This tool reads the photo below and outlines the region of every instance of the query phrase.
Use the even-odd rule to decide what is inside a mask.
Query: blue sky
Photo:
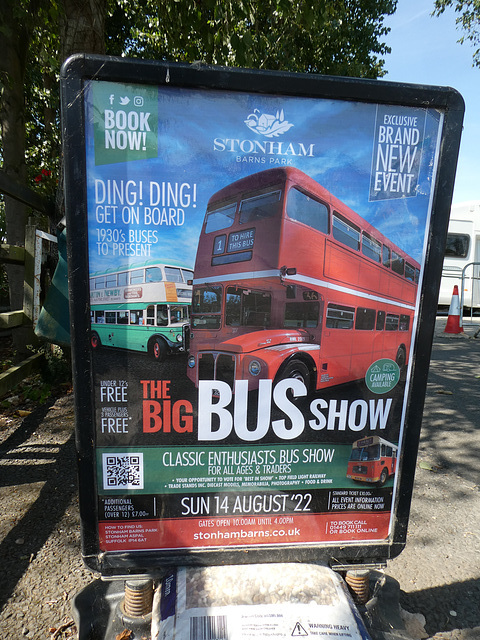
[[[439,17],[431,17],[433,6],[433,0],[399,0],[396,13],[384,22],[392,30],[385,40],[393,52],[386,57],[385,67],[388,72],[384,80],[453,87],[461,93],[465,101],[466,109],[453,201],[457,203],[472,200],[480,200],[479,174],[480,166],[479,154],[480,142],[480,68],[472,68],[472,47],[468,42],[462,45],[457,42],[462,34],[455,26],[456,13],[450,9]]]

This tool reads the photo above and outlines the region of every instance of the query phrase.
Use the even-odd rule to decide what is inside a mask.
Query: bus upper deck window
[[[117,285],[117,279],[116,274],[109,274],[106,276],[106,280],[105,285],[106,283],[106,288],[111,287],[116,287]]]
[[[150,267],[145,270],[145,281],[148,282],[160,282],[163,280],[163,276],[162,271],[160,267]]]
[[[339,215],[335,213],[333,217],[333,237],[340,242],[355,250],[359,250],[360,246],[360,230],[353,226]]]
[[[278,205],[280,201],[281,191],[276,191],[274,192],[268,193],[242,200],[240,204],[240,217],[239,222],[242,224],[254,222],[261,219],[271,217],[278,213],[279,208]]]
[[[121,272],[117,274],[117,280],[118,286],[124,286],[128,285],[128,273],[126,272]]]
[[[383,245],[382,250],[382,263],[384,267],[389,268],[391,267],[391,252],[390,248],[385,245]]]
[[[130,284],[139,284],[144,282],[144,270],[142,269],[136,269],[138,270],[131,271],[130,274]]]
[[[166,280],[170,282],[182,282],[182,278],[180,269],[179,268],[169,267],[165,266],[165,272]]]
[[[212,211],[207,211],[205,229],[205,233],[210,233],[231,227],[233,225],[236,211],[236,202],[226,206]]]
[[[470,237],[464,234],[448,233],[447,236],[447,241],[446,245],[445,256],[453,257],[458,258],[466,258],[468,254],[470,245]]]
[[[287,200],[287,215],[292,219],[303,223],[317,230],[326,234],[329,232],[329,212],[327,206],[319,201],[293,187],[288,193]]]
[[[189,279],[190,280],[193,280],[193,271],[185,269],[181,269],[182,274],[183,278],[183,281],[188,284]]]
[[[410,281],[415,282],[415,269],[412,265],[407,262],[405,264],[405,278]]]
[[[362,252],[363,254],[376,262],[380,263],[382,260],[382,244],[373,238],[368,234],[364,232],[362,235]]]
[[[394,272],[398,274],[403,276],[404,274],[404,260],[400,255],[393,251],[392,252],[392,263],[391,267]]]
[[[104,289],[105,287],[105,277],[99,277],[95,278],[95,289]]]

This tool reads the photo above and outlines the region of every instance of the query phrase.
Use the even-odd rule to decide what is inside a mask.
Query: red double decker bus
[[[234,380],[249,380],[249,389],[258,388],[258,379],[298,378],[311,391],[363,378],[369,366],[380,357],[394,360],[405,371],[409,352],[420,265],[326,189],[298,169],[286,167],[266,170],[236,181],[213,195],[209,202],[199,242],[194,272],[188,376],[196,385],[201,380],[221,380],[233,386]]]

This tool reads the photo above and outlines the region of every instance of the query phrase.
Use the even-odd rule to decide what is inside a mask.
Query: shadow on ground
[[[38,496],[25,513],[12,527],[0,544],[0,610],[2,609],[30,564],[47,540],[61,518],[76,492],[75,453],[75,445],[73,433],[64,444],[53,447],[49,445],[37,445],[30,447],[24,444],[35,431],[53,404],[53,401],[33,411],[11,435],[0,445],[0,459],[7,463],[1,466],[0,487],[11,487],[38,482],[43,483]],[[22,445],[23,461],[19,464],[9,464],[9,458],[17,460],[19,456],[13,451]],[[9,507],[8,500],[2,506],[6,511]],[[50,462],[54,455],[54,463]]]
[[[403,609],[413,613],[422,613],[426,619],[426,631],[431,635],[456,629],[467,629],[480,626],[480,578],[463,582],[457,582],[422,590],[406,593],[401,591],[400,602]],[[476,561],[472,557],[472,562]]]

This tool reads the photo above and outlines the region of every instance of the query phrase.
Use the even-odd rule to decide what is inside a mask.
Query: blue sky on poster
[[[293,165],[307,173],[380,230],[395,243],[417,260],[421,259],[425,222],[428,206],[431,168],[436,143],[437,119],[433,111],[425,120],[424,142],[419,184],[416,197],[369,202],[369,196],[375,134],[376,105],[304,98],[268,96],[256,94],[183,90],[174,87],[159,91],[159,118],[158,156],[154,158],[95,166],[92,129],[88,135],[88,153],[90,236],[90,262],[91,272],[123,265],[126,261],[110,249],[104,255],[97,250],[98,233],[114,226],[117,232],[123,228],[127,241],[130,229],[119,224],[96,224],[94,180],[132,181],[136,185],[143,183],[144,205],[149,204],[147,196],[148,186],[152,181],[174,185],[182,183],[194,184],[196,197],[185,210],[185,225],[154,227],[158,232],[158,241],[151,250],[164,261],[182,259],[186,266],[193,266],[198,237],[208,200],[217,190],[246,175],[275,166],[279,159],[276,155],[257,156],[239,151],[229,152],[227,142],[215,144],[215,140],[261,139],[247,127],[245,121],[251,113],[274,114],[283,110],[285,120],[293,125],[285,135],[272,139],[274,144],[293,145],[298,151],[300,144],[308,152],[314,144],[314,152],[293,157]],[[103,98],[105,105],[96,105],[98,113],[109,106],[110,96],[115,94],[114,101],[121,99],[122,87],[110,85]],[[410,108],[409,115],[420,115],[424,119],[424,113]],[[154,229],[140,220],[139,229]],[[245,161],[251,158],[264,161],[260,163]],[[140,261],[130,257],[130,263]],[[395,108],[399,115],[403,108]]]
[[[433,0],[399,0],[395,14],[386,19],[385,24],[392,29],[385,42],[391,47],[392,53],[386,56],[385,69],[389,72],[383,79],[390,81],[453,87],[462,94],[466,104],[464,125],[455,184],[453,200],[456,203],[480,199],[479,173],[480,169],[480,119],[479,115],[480,93],[480,69],[472,66],[472,47],[468,42],[462,45],[457,42],[462,34],[455,26],[456,14],[451,8],[439,17],[432,17]]]

